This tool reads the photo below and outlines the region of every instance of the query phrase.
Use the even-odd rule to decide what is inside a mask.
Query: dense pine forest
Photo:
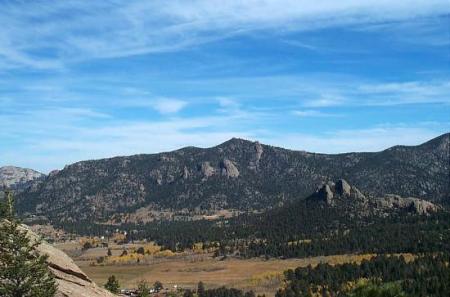
[[[222,256],[236,256],[245,258],[258,257],[282,257],[286,258],[353,253],[414,253],[437,252],[450,249],[450,212],[445,210],[427,215],[416,215],[400,212],[392,213],[386,217],[374,216],[357,217],[337,208],[330,208],[303,202],[258,215],[244,215],[231,219],[215,221],[204,220],[184,222],[178,221],[149,223],[140,225],[134,224],[124,224],[119,227],[127,232],[129,241],[145,239],[154,241],[165,248],[174,251],[189,249],[196,243],[203,243],[204,248],[212,246],[219,247],[215,255]],[[106,235],[118,227],[92,223],[80,224],[66,224],[59,225],[71,232],[87,235]]]
[[[430,255],[420,256],[411,261],[407,261],[403,256],[379,256],[375,257],[370,260],[363,260],[360,264],[350,263],[333,266],[326,264],[320,264],[315,267],[297,268],[294,270],[288,270],[284,273],[287,285],[276,293],[276,297],[295,297],[312,296],[317,293],[321,296],[349,296],[348,292],[362,280],[380,285],[382,283],[391,283],[400,287],[404,294],[394,296],[423,297],[450,296],[450,268],[449,266],[450,254],[447,252]]]

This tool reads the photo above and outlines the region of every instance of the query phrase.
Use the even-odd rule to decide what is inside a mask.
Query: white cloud
[[[273,127],[268,125],[274,118],[273,126],[280,119],[290,115],[281,111],[275,114],[265,113],[253,113],[247,110],[241,112],[247,114],[220,113],[207,116],[170,118],[162,120],[122,120],[111,118],[106,114],[90,109],[48,108],[41,110],[27,111],[0,115],[0,139],[4,139],[9,146],[0,147],[3,165],[10,164],[33,168],[45,172],[57,168],[61,168],[66,164],[82,160],[143,153],[152,153],[172,150],[187,146],[207,147],[216,145],[233,137],[240,137],[292,149],[328,153],[337,153],[353,151],[378,151],[397,144],[418,144],[450,130],[450,123],[418,123],[414,125],[394,124],[368,127],[364,129],[343,130],[333,129],[321,132],[316,131],[295,133],[287,131],[280,133]],[[303,110],[309,116],[315,115],[314,110]]]
[[[450,103],[450,81],[446,80],[436,81],[435,79],[430,81],[412,81],[400,82],[382,83],[362,84],[357,87],[357,92],[361,93],[361,97],[367,97],[363,104],[372,105],[393,105],[402,104],[425,103]]]
[[[378,127],[358,130],[342,130],[319,135],[295,133],[275,134],[267,134],[266,131],[251,130],[244,132],[234,126],[229,129],[208,131],[204,130],[180,129],[183,125],[189,126],[189,121],[166,123],[150,123],[128,124],[124,126],[111,126],[98,129],[80,130],[75,132],[72,137],[35,140],[29,148],[20,148],[2,153],[2,161],[11,164],[29,167],[45,172],[77,161],[125,155],[162,152],[178,149],[186,146],[209,147],[219,144],[233,137],[239,137],[251,140],[258,140],[263,143],[296,150],[303,150],[322,153],[340,153],[356,151],[379,151],[398,144],[409,145],[417,145],[433,138],[444,132],[437,129],[420,127],[396,127],[382,128]],[[204,123],[203,127],[215,127]],[[193,124],[196,128],[199,123]],[[219,120],[228,121],[222,118]]]
[[[304,102],[303,105],[307,107],[329,107],[342,105],[348,101],[349,100],[344,97],[344,95],[331,94],[324,94],[323,88],[317,95],[318,97],[313,99],[309,99]],[[343,92],[341,91],[333,91],[336,92]]]
[[[88,108],[58,108],[54,109],[50,109],[47,111],[54,113],[60,113],[64,115],[65,116],[69,116],[83,118],[111,118],[111,116],[105,113],[96,111]]]
[[[292,111],[292,114],[299,117],[334,117],[341,116],[337,114],[327,113],[317,110],[296,110]]]
[[[320,153],[336,153],[359,152],[369,152],[380,151],[396,145],[418,145],[447,132],[445,129],[449,129],[449,122],[446,127],[424,126],[419,123],[415,126],[391,125],[384,127],[380,126],[370,127],[365,129],[339,130],[316,135],[303,133],[286,133],[282,135],[274,135],[264,136],[260,138],[261,141],[272,145],[281,146],[297,150],[303,150]]]
[[[188,103],[185,101],[175,99],[165,98],[160,98],[153,102],[153,108],[157,110],[159,113],[164,114],[171,114],[176,113],[180,111],[187,106]]]
[[[389,21],[402,21],[432,16],[449,14],[450,10],[447,0],[414,0],[404,1],[370,0],[363,1],[353,0],[334,1],[330,0],[309,1],[305,0],[274,0],[262,1],[258,0],[236,1],[199,0],[197,1],[132,1],[128,2],[84,1],[38,2],[11,2],[0,4],[0,64],[11,67],[24,66],[38,68],[60,67],[68,62],[96,58],[120,57],[140,54],[173,51],[257,30],[275,30],[279,32],[312,30],[325,27],[349,25],[372,24]],[[42,51],[48,52],[48,57],[44,58],[35,53]]]
[[[202,117],[194,118],[178,118],[156,121],[112,121],[98,122],[94,125],[86,125],[78,116],[74,118],[72,110],[66,113],[50,111],[39,111],[37,112],[13,115],[0,117],[0,126],[5,127],[0,132],[0,138],[13,140],[17,138],[21,139],[22,145],[15,147],[0,147],[0,152],[2,156],[1,165],[11,164],[39,169],[40,171],[47,172],[53,169],[61,168],[66,164],[82,160],[143,153],[152,153],[177,149],[186,146],[192,145],[204,147],[212,146],[234,137],[251,138],[250,132],[244,132],[239,128],[244,120],[234,118],[233,115],[227,116]]]

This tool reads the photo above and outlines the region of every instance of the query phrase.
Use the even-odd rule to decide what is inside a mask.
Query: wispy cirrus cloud
[[[170,98],[160,98],[151,103],[152,107],[160,113],[163,114],[169,114],[176,113],[180,111],[187,106],[188,102],[181,100]]]
[[[365,104],[370,105],[393,105],[404,104],[427,103],[450,103],[450,80],[429,80],[427,81],[417,81],[395,82],[382,83],[362,84],[358,87],[358,91],[361,95],[366,97]]]
[[[0,128],[2,162],[47,170],[78,160],[175,149],[186,145],[211,146],[234,136],[253,139],[284,147],[323,152],[342,152],[352,150],[376,150],[395,144],[414,144],[449,130],[448,115],[450,100],[448,61],[448,16],[450,9],[446,0],[415,0],[399,1],[377,0],[309,1],[305,0],[229,1],[204,0],[190,1],[58,1],[0,1]],[[434,126],[421,125],[420,121],[436,121]],[[381,124],[392,120],[393,124],[387,128]],[[347,116],[344,121],[337,116]]]
[[[377,151],[399,144],[415,145],[448,131],[450,123],[429,123],[410,125],[394,124],[376,125],[358,129],[336,129],[320,132],[289,132],[279,133],[266,126],[268,120],[287,118],[288,114],[281,112],[277,115],[252,117],[237,116],[233,114],[223,114],[210,116],[184,117],[156,120],[123,120],[106,118],[102,121],[95,121],[93,125],[87,124],[92,118],[103,117],[94,110],[64,110],[51,109],[0,117],[0,125],[7,128],[0,131],[0,138],[5,139],[25,139],[25,145],[8,149],[0,148],[2,155],[2,165],[11,164],[33,168],[46,172],[76,161],[142,153],[152,153],[172,150],[189,145],[204,147],[214,146],[233,137],[240,137],[265,143],[292,149],[326,153],[338,153],[352,151]]]
[[[221,1],[199,0],[194,2],[172,1],[135,1],[131,2],[91,1],[64,1],[56,3],[47,1],[21,2],[1,2],[0,7],[0,63],[14,67],[53,68],[63,67],[67,63],[86,59],[120,57],[150,53],[170,52],[230,37],[260,30],[281,32],[314,30],[334,26],[384,23],[388,21],[400,21],[423,17],[448,14],[450,10],[447,1],[441,0],[421,1],[417,0],[403,1],[358,1],[354,0],[336,1],[323,0],[318,2],[285,0],[281,1]]]
[[[425,142],[443,133],[447,132],[450,123],[447,123],[442,131],[439,127],[443,123],[418,123],[413,126],[399,124],[393,125],[378,125],[361,129],[341,129],[320,134],[300,133],[288,133],[281,135],[272,135],[268,137],[262,136],[260,141],[276,145],[282,142],[286,147],[320,153],[370,152],[380,151],[396,145],[417,145]]]
[[[292,111],[292,114],[299,117],[303,118],[308,117],[339,117],[343,116],[339,114],[330,113],[317,110],[305,109],[307,110],[296,110]]]

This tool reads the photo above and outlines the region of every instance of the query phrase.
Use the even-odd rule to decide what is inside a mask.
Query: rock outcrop
[[[258,142],[255,142],[255,147],[254,145],[255,152],[254,157],[253,155],[251,162],[250,160],[249,169],[250,169],[254,171],[257,171],[259,166],[260,161],[264,150],[262,145]]]
[[[407,198],[400,197],[399,195],[389,194],[384,197],[373,200],[379,208],[386,209],[406,209],[418,214],[426,214],[437,211],[441,208],[435,204],[421,199],[409,197]]]
[[[46,242],[42,242],[38,247],[38,253],[48,255],[48,259],[47,262],[49,267],[57,282],[58,288],[56,295],[56,297],[114,297],[115,295],[97,285],[74,263],[72,259],[63,252],[57,249]],[[23,225],[22,228],[26,229],[29,237],[33,240],[38,239],[38,236]]]
[[[329,205],[331,205],[333,204],[333,200],[334,194],[332,190],[331,191],[330,183],[329,185],[328,183],[324,185],[317,190],[314,196],[314,198],[318,198],[317,199],[325,202]]]
[[[361,193],[356,187],[352,186],[346,181],[343,178],[334,182],[327,182],[317,189],[315,193],[314,193],[306,199],[312,201],[324,202],[327,206],[334,207],[340,207],[349,210],[358,210],[360,215],[372,214],[370,213],[380,214],[387,211],[401,210],[423,215],[438,211],[440,207],[434,203],[417,198],[410,197],[405,198],[398,195],[388,194],[382,197],[368,197]]]
[[[239,176],[239,172],[237,168],[233,163],[233,162],[227,159],[224,159],[220,164],[221,170],[221,174],[224,176],[228,177],[235,178]]]
[[[204,177],[209,177],[215,174],[215,170],[210,164],[210,162],[203,162],[200,167],[200,169]]]
[[[348,182],[342,179],[339,179],[335,184],[335,190],[337,194],[341,195],[350,196],[352,187],[348,184]]]
[[[308,198],[322,201],[326,202],[330,206],[336,205],[340,201],[346,201],[352,203],[367,203],[367,199],[356,187],[352,186],[346,181],[344,179],[340,179],[335,182],[328,182],[317,189],[315,193]]]
[[[53,221],[72,221],[76,223],[88,220],[109,220],[117,213],[132,213],[138,208],[151,206],[156,210],[171,208],[175,211],[200,208],[210,210],[222,207],[244,211],[250,209],[264,211],[283,201],[288,202],[306,197],[312,193],[318,184],[341,177],[351,182],[369,197],[382,197],[392,192],[403,197],[415,197],[433,202],[448,202],[449,133],[417,146],[398,146],[379,152],[329,155],[290,150],[235,138],[212,148],[187,147],[175,151],[157,154],[144,154],[78,162],[48,176],[37,186],[30,187],[16,196],[17,206],[20,212],[47,216]],[[331,192],[337,191],[329,202],[338,198],[365,199],[360,192],[344,183],[329,184]]]
[[[32,182],[44,179],[45,175],[41,173],[31,169],[23,168],[12,166],[5,166],[0,168],[0,187],[5,186],[16,191],[20,191],[24,190],[30,186]]]

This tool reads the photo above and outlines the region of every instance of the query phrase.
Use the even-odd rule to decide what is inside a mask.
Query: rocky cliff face
[[[57,282],[58,288],[56,295],[56,297],[114,297],[115,295],[100,287],[93,282],[66,254],[43,241],[38,247],[38,252],[41,254],[45,254],[49,256],[47,262],[47,263]],[[21,227],[28,231],[28,236],[34,240],[35,240],[39,237],[24,225]]]
[[[348,202],[351,204],[359,204],[363,205],[368,203],[369,199],[359,191],[360,190],[353,186],[351,186],[346,180],[340,179],[335,182],[328,182],[324,184],[320,187],[307,199],[321,201],[325,202],[328,206],[334,206],[341,202]]]
[[[239,139],[232,139],[218,146],[206,149],[190,147],[167,153],[133,156],[78,162],[48,176],[45,181],[17,196],[19,210],[46,215],[55,220],[66,220],[71,221],[108,219],[116,212],[131,213],[141,207],[149,206],[174,209],[193,208],[205,208],[264,209],[287,201],[305,197],[314,191],[317,184],[342,178],[350,182],[370,197],[383,197],[390,192],[406,197],[415,197],[431,201],[444,201],[449,199],[449,133],[418,146],[397,146],[377,153],[353,153],[330,155],[288,150]],[[334,185],[337,190],[359,197],[345,184]]]
[[[22,168],[18,167],[10,166],[0,167],[0,187],[4,186],[8,188],[12,189],[16,191],[22,191],[29,187],[33,182],[39,181],[44,179],[45,175],[41,173],[31,169]]]
[[[306,200],[310,202],[320,202],[324,203],[329,207],[338,207],[346,211],[350,211],[362,215],[376,214],[380,215],[392,211],[404,211],[422,215],[425,215],[439,210],[440,206],[428,201],[422,199],[410,197],[405,198],[398,195],[388,194],[382,197],[368,197],[360,192],[355,186],[351,186],[346,180],[340,179],[335,182],[327,182],[320,187],[310,196]]]

